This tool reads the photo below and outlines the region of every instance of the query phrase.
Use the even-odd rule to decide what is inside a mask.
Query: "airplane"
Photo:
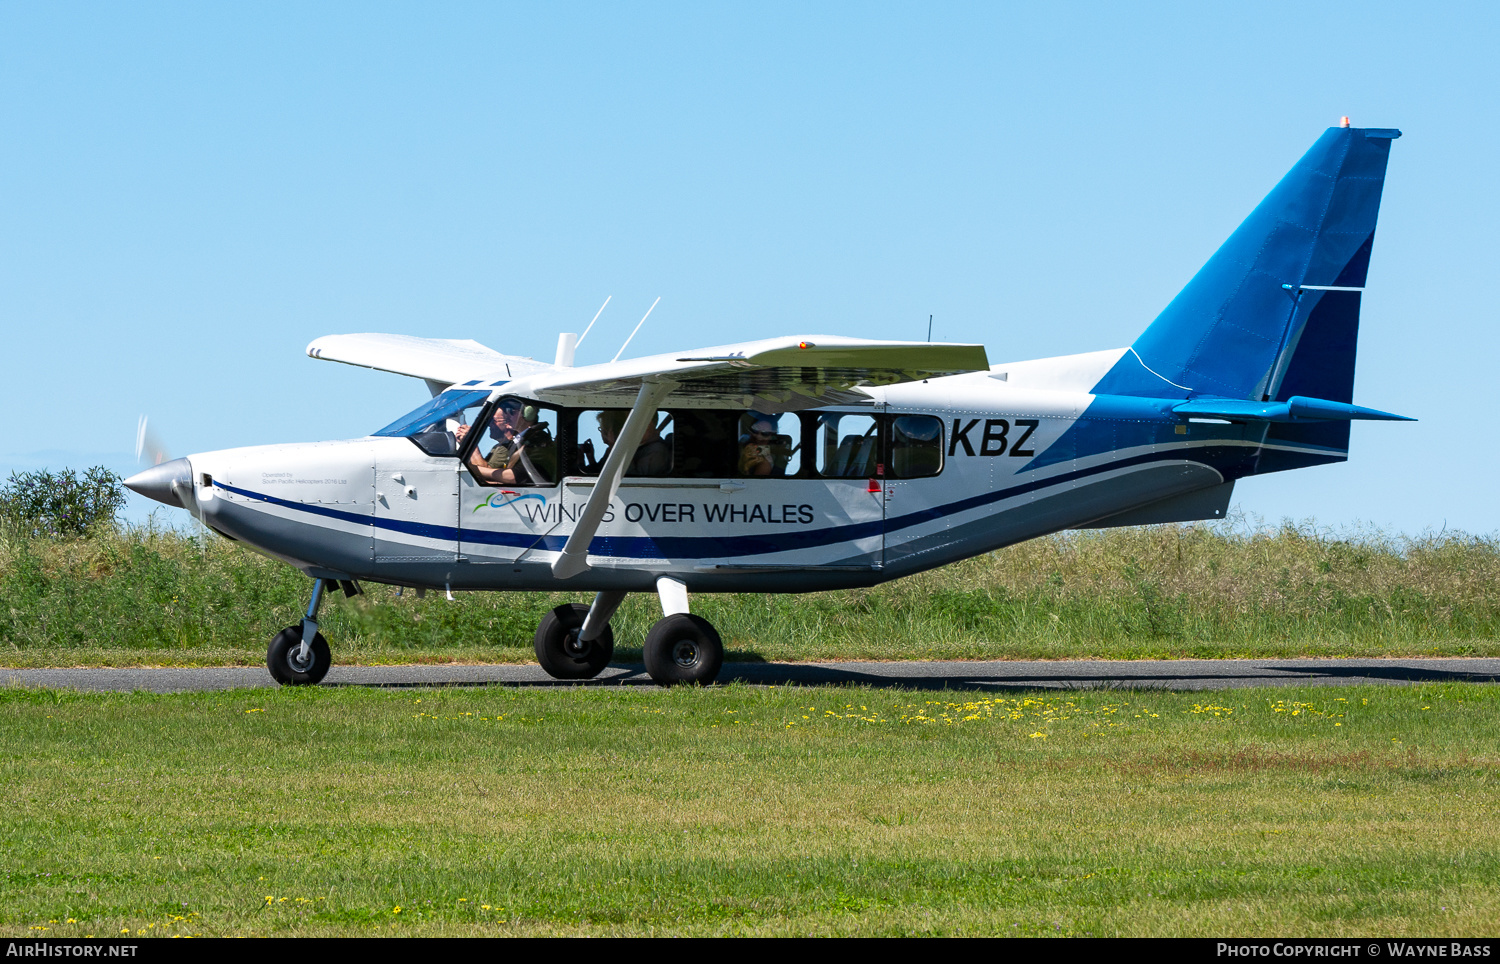
[[[541,620],[533,641],[539,664],[554,678],[579,681],[599,675],[615,652],[610,619],[628,593],[655,592],[663,612],[642,643],[646,671],[658,684],[711,683],[722,668],[723,643],[715,627],[690,610],[690,593],[795,593],[871,586],[1061,530],[1222,519],[1240,478],[1347,460],[1351,420],[1412,420],[1352,403],[1359,314],[1394,129],[1353,128],[1345,118],[1321,137],[1129,347],[994,365],[981,345],[867,340],[825,335],[795,335],[575,367],[576,335],[562,333],[552,363],[500,353],[476,342],[386,334],[329,335],[312,341],[308,356],[422,379],[431,399],[362,439],[216,450],[163,462],[125,481],[133,491],[187,511],[215,533],[299,568],[313,580],[307,614],[269,641],[267,669],[283,685],[318,684],[332,663],[317,617],[328,586],[356,595],[363,581],[433,591],[577,590],[593,600],[556,607]]]

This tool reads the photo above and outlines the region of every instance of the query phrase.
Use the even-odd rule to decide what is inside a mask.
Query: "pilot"
[[[551,466],[556,457],[546,423],[538,423],[538,409],[513,398],[500,400],[493,413],[488,431],[495,444],[486,456],[482,456],[477,445],[468,459],[475,475],[485,482],[493,484],[549,484],[552,480]],[[468,426],[460,426],[455,434],[461,443],[468,430]]]

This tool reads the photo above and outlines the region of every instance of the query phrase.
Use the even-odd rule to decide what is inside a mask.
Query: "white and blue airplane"
[[[126,481],[135,492],[186,510],[214,532],[297,567],[314,580],[306,617],[271,640],[267,667],[282,684],[316,684],[331,666],[330,649],[316,621],[326,585],[354,595],[361,580],[427,590],[565,590],[593,593],[592,603],[560,606],[543,619],[534,639],[538,661],[554,678],[581,679],[597,675],[613,656],[612,615],[629,592],[656,592],[663,612],[642,644],[647,671],[658,683],[711,682],[724,655],[718,632],[689,608],[689,593],[815,591],[874,585],[1060,530],[1223,518],[1237,479],[1347,459],[1351,420],[1402,418],[1352,403],[1358,321],[1389,150],[1399,130],[1351,128],[1345,121],[1321,137],[1131,346],[995,366],[980,345],[874,341],[804,334],[574,368],[575,336],[563,334],[553,363],[502,354],[476,343],[385,334],[331,335],[311,342],[310,356],[424,379],[430,401],[363,439],[218,450],[162,463]]]

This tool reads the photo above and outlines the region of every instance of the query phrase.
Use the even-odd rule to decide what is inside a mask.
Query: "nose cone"
[[[192,470],[189,459],[179,458],[149,468],[125,480],[124,485],[133,491],[167,505],[182,508],[190,508],[189,501],[193,499]]]

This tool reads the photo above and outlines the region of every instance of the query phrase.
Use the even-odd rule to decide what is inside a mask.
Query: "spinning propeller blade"
[[[160,438],[149,428],[147,415],[139,416],[135,453],[138,461],[148,465],[159,465],[171,458]]]

